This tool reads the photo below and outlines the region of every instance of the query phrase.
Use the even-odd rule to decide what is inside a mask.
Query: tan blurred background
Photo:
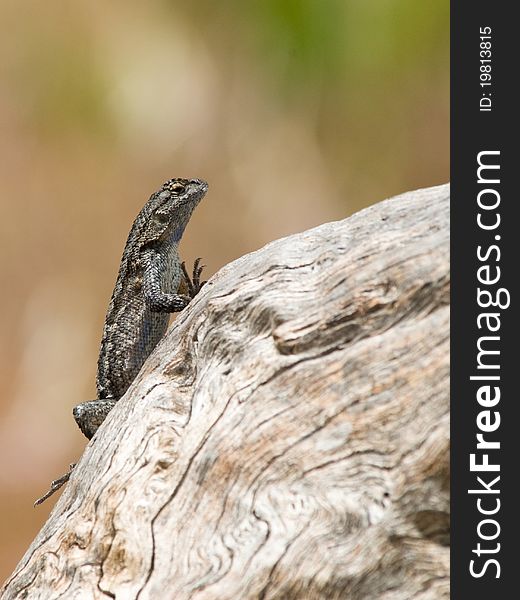
[[[5,0],[0,3],[0,221],[2,296],[0,319],[0,582],[12,571],[59,496],[34,510],[31,503],[81,454],[86,442],[70,416],[73,405],[95,397],[95,371],[102,324],[123,248],[132,220],[153,190],[171,176],[202,177],[210,183],[210,191],[193,216],[181,249],[186,261],[202,255],[209,275],[226,263],[275,239],[331,220],[340,219],[373,202],[406,190],[443,183],[449,179],[449,2],[445,0],[231,0],[189,2],[158,0],[144,2],[81,0],[72,3],[31,0]]]

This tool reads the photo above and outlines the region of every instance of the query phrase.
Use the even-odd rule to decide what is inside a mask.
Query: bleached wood
[[[411,192],[378,204],[351,217],[277,241],[222,268],[179,317],[86,450],[57,505],[3,590],[3,598],[234,599],[315,599],[437,600],[449,597],[449,387],[449,186]]]

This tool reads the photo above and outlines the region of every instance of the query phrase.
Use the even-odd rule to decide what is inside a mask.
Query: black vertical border
[[[515,376],[520,373],[520,353],[517,340],[520,330],[517,315],[518,298],[516,281],[520,270],[520,239],[516,214],[520,212],[520,193],[514,188],[520,169],[520,155],[516,142],[520,135],[518,112],[512,106],[520,104],[520,99],[515,91],[518,71],[520,28],[513,14],[515,3],[474,0],[451,3],[451,253],[452,275],[451,370],[452,510],[451,597],[455,599],[490,600],[520,596],[517,580],[520,576],[519,526],[520,518],[520,429],[519,412],[520,396]],[[497,287],[507,288],[511,295],[511,303],[508,309],[498,309],[501,323],[499,348],[501,400],[495,409],[500,413],[500,428],[488,438],[501,441],[500,450],[489,451],[490,462],[499,462],[500,511],[493,517],[500,523],[500,535],[493,542],[479,539],[477,529],[479,522],[486,517],[477,511],[477,495],[468,494],[468,490],[476,488],[476,477],[483,474],[470,471],[470,454],[476,452],[477,415],[483,408],[476,402],[476,392],[480,384],[470,380],[470,376],[478,374],[477,365],[478,314],[489,309],[479,309],[477,302],[477,269],[484,264],[477,259],[477,246],[487,247],[496,242],[495,235],[500,235],[500,261],[488,261],[500,267],[501,279]],[[492,232],[482,231],[477,224],[477,196],[482,187],[477,182],[477,154],[486,150],[500,150],[500,184],[494,187],[500,192],[500,227]],[[492,84],[490,90],[480,87],[480,28],[491,27],[492,59]],[[497,559],[500,564],[500,577],[496,579],[497,569],[490,564],[481,578],[471,576],[469,566],[472,559],[478,560],[476,569],[482,569],[486,557]],[[484,112],[479,109],[479,101],[484,91],[491,91],[492,111]],[[492,548],[500,542],[500,551],[478,557],[474,551],[480,541],[482,548]]]

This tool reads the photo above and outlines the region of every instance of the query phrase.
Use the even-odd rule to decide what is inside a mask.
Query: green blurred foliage
[[[230,35],[225,22],[240,39],[243,47],[251,53],[245,60],[254,60],[263,69],[270,69],[277,77],[277,83],[289,93],[313,92],[317,86],[327,85],[339,95],[348,94],[350,80],[381,76],[388,80],[405,69],[424,68],[424,61],[436,64],[444,70],[449,50],[449,5],[448,1],[428,0],[318,0],[253,0],[249,2],[226,0],[216,3],[206,0],[188,8],[199,18],[207,18],[209,28],[213,27],[224,36]],[[179,2],[171,2],[171,6],[179,7]]]

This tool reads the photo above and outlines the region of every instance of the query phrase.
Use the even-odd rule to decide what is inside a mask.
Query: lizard
[[[139,372],[145,361],[165,333],[168,326],[170,313],[182,311],[202,288],[200,259],[195,260],[192,277],[187,274],[185,263],[179,259],[178,246],[193,211],[207,192],[208,185],[204,180],[175,178],[167,181],[152,195],[137,216],[131,228],[124,250],[116,282],[106,315],[101,342],[96,379],[97,399],[79,404],[73,408],[73,416],[82,433],[90,440],[115,404],[124,394]],[[69,472],[52,482],[49,491],[35,502],[35,506],[40,504],[67,482],[75,465],[71,463]]]

